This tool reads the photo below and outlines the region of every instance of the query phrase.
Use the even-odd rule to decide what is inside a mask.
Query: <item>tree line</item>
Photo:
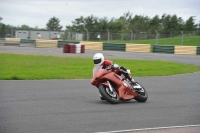
[[[37,26],[33,27],[27,26],[29,25],[24,24],[20,26],[14,26],[5,24],[0,22],[0,29],[4,28],[5,29],[10,29],[10,28],[22,30],[31,30],[29,29],[36,30],[50,30],[54,31],[61,30],[63,26],[60,25],[60,20],[58,18],[54,17],[50,18],[48,22],[46,24],[46,28],[40,28]],[[0,21],[1,20],[4,18],[0,17]]]
[[[54,17],[53,18],[49,18],[51,19],[46,23],[46,28],[40,28],[37,26],[33,27],[27,26],[29,25],[24,24],[20,26],[16,26],[8,25],[5,24],[0,22],[0,37],[4,37],[7,34],[12,34],[13,30],[12,32],[13,28],[15,30],[48,30],[55,31],[59,31],[63,28],[62,27],[59,23],[60,23],[60,20],[58,18]],[[0,17],[0,21],[1,20],[4,18]],[[15,34],[14,32],[13,34]]]
[[[176,15],[164,14],[162,16],[156,15],[152,18],[149,17],[144,15],[134,15],[130,12],[128,11],[118,18],[114,18],[108,19],[107,17],[99,18],[93,15],[88,16],[86,17],[80,16],[80,17],[73,20],[71,25],[67,25],[64,30],[72,32],[84,32],[86,28],[89,32],[107,32],[108,30],[113,33],[126,33],[131,31],[134,33],[140,33],[142,32],[154,34],[157,32],[161,34],[169,34],[173,33],[173,35],[177,35],[180,34],[180,31],[188,32],[192,32],[196,31],[199,36],[200,34],[200,22],[199,24],[195,24],[195,16],[191,16],[185,21],[180,17]],[[5,29],[14,28],[14,29],[27,30],[45,30],[58,31],[62,30],[63,26],[60,25],[60,21],[57,17],[53,17],[49,19],[49,20],[46,24],[46,28],[31,27],[27,25],[15,26],[8,25],[1,23],[0,22],[0,27],[1,31],[0,34],[4,34],[2,32],[6,32]]]
[[[130,30],[135,33],[140,33],[142,32],[155,34],[156,30],[158,33],[165,34],[172,34],[170,33],[176,34],[180,34],[180,30],[181,31],[189,32],[198,31],[200,36],[199,26],[200,28],[200,22],[199,24],[195,24],[194,20],[196,20],[194,16],[189,17],[185,22],[182,18],[177,16],[178,15],[163,14],[162,16],[156,15],[152,18],[142,15],[137,15],[133,16],[133,14],[129,12],[125,12],[124,15],[118,18],[111,18],[110,21],[107,17],[101,18],[99,18],[92,15],[84,18],[83,16],[82,16],[78,18],[73,21],[71,26],[66,26],[66,29],[70,31],[83,32],[85,27],[86,28],[91,32],[105,32],[108,30],[107,29],[113,33],[125,33],[130,32]]]

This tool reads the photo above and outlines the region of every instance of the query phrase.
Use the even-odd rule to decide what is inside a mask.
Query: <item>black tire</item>
[[[108,87],[104,85],[100,85],[99,87],[99,91],[103,98],[104,99],[108,102],[112,104],[118,104],[120,100],[119,101],[119,97],[116,91],[115,90],[112,92],[111,93]]]
[[[100,97],[101,100],[106,100],[102,97]]]
[[[139,102],[146,102],[148,98],[148,96],[147,92],[143,86],[137,82],[134,84],[141,86],[141,88],[135,88],[135,93],[136,91],[137,95],[134,99]]]

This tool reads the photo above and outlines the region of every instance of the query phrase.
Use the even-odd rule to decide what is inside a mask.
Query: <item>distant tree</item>
[[[118,33],[123,32],[122,28],[123,30],[123,22],[124,22],[121,18],[117,19],[116,18],[112,18],[109,22],[108,20],[107,27],[106,25],[105,29],[102,30],[106,31],[108,28],[110,32],[111,31],[113,33]]]
[[[107,28],[108,30],[108,23],[109,21],[107,17],[102,18],[98,19],[98,23],[99,21],[98,26],[98,27],[100,31],[106,31]]]
[[[6,34],[11,34],[11,33],[13,26],[4,24],[5,23],[0,23],[0,37],[5,37]]]
[[[38,26],[34,26],[36,27],[30,29],[35,30],[41,30],[45,31],[47,29],[43,28],[39,28]]]
[[[100,30],[99,29],[98,24],[99,26],[98,19],[98,18],[92,15],[89,16],[84,19],[85,28],[87,28],[89,32],[92,32]],[[92,33],[94,34],[90,34],[89,37],[91,39],[96,39],[96,38],[98,34],[99,33]],[[85,36],[84,37],[85,39]]]
[[[89,29],[91,30],[89,31],[95,31],[99,30],[98,26],[99,22],[98,24],[98,18],[92,15],[90,16],[89,16],[84,19],[85,25],[86,28]]]
[[[174,16],[171,16],[171,20],[170,23],[171,21],[170,28],[170,32],[174,34],[174,35],[178,35],[180,33],[178,27],[179,27],[178,18],[176,15],[172,15]]]
[[[192,16],[187,20],[186,21],[184,30],[187,31],[192,31],[196,30],[197,25],[194,24],[194,16]]]
[[[156,29],[159,33],[161,29],[162,26],[163,28],[163,23],[161,23],[161,21],[158,15],[154,16],[150,21],[150,29],[151,33],[155,33],[155,31]],[[163,16],[162,17],[163,19]],[[161,24],[162,24],[162,25],[161,26]]]
[[[5,24],[1,24],[0,35],[0,37],[4,37],[6,33],[6,25]]]
[[[197,28],[197,35],[200,35],[200,20]]]
[[[155,30],[159,32],[161,34],[166,34],[165,37],[170,37],[180,35],[180,31],[196,31],[196,33],[200,34],[200,25],[198,29],[197,27],[199,26],[194,24],[194,17],[191,17],[185,22],[182,18],[175,15],[164,14],[160,17],[159,15],[155,15],[155,16],[151,18],[147,16],[142,15],[138,15],[132,16],[132,13],[128,11],[118,18],[113,18],[109,19],[105,17],[103,18],[98,18],[93,16],[93,15],[86,17],[81,16],[81,17],[74,20],[71,25],[66,26],[67,32],[80,32],[84,33],[84,38],[86,37],[86,33],[84,27],[88,29],[89,32],[93,32],[94,33],[90,34],[90,39],[96,38],[97,34],[101,34],[101,36],[105,36],[104,39],[107,35],[107,28],[113,36],[110,37],[114,38],[114,36],[116,36],[115,38],[119,38],[119,35],[125,40],[128,36],[130,38],[128,34],[130,34],[131,29],[138,39],[138,34],[144,34],[148,36],[148,33],[156,34]],[[114,33],[122,33],[120,34],[113,34]]]
[[[183,31],[184,29],[185,24],[184,20],[180,17],[178,19],[178,29],[179,31]]]
[[[63,27],[59,24],[60,22],[60,20],[58,18],[54,17],[53,18],[49,18],[51,19],[47,22],[46,27],[48,30],[57,31],[61,30],[62,28]]]
[[[183,22],[181,18],[179,18],[175,15],[169,15],[163,14],[161,19],[162,29],[162,33],[165,34],[169,34],[174,36],[175,35],[179,35],[180,33],[180,29],[182,26],[181,27],[182,22]]]
[[[127,32],[128,29],[129,31],[130,26],[130,22],[132,18],[132,12],[131,14],[129,10],[126,14],[125,12],[124,15],[119,18],[118,21],[119,23],[120,21],[122,25],[121,30],[122,34],[123,32]]]
[[[35,30],[39,30],[39,27],[37,26],[34,27]]]
[[[172,17],[172,16],[168,14],[169,15],[164,14],[162,18],[163,28],[163,33],[167,34],[171,34],[171,33],[173,30],[172,24],[173,25],[171,21]]]
[[[24,24],[25,25],[21,25],[21,29],[25,30],[29,30],[31,28],[29,26]]]

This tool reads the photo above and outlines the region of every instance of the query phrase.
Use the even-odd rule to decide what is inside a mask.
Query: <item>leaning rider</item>
[[[102,66],[104,66],[101,68],[107,69],[105,68],[115,69],[117,68],[113,68],[114,64],[117,64],[115,63],[110,60],[104,60],[104,57],[102,53],[96,53],[93,57],[94,64],[96,68],[97,69],[93,69],[93,76],[95,72],[99,70],[98,69]],[[119,75],[123,74],[127,80],[128,79],[133,85],[135,82],[135,81],[131,76],[129,73],[130,73],[130,70],[128,70],[124,67],[122,66],[120,67],[117,65],[114,66],[118,66],[119,71],[118,72],[117,74]]]

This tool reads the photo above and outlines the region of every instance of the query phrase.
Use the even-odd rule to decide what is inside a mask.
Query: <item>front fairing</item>
[[[94,70],[97,68],[94,68],[93,71],[93,77],[91,81],[91,84],[97,86],[98,86],[99,83],[103,81],[101,80],[104,80],[103,76],[108,75],[106,74],[110,73],[110,71],[105,69],[99,68],[98,72],[97,70]]]
[[[111,69],[107,70],[107,69],[98,68],[99,70],[97,71],[96,67],[94,67],[93,72],[93,77],[91,81],[91,84],[97,87],[102,83],[104,82],[108,82],[106,81],[108,80],[112,82],[117,86],[120,86],[121,82],[123,79],[122,77],[115,73],[116,72]]]

